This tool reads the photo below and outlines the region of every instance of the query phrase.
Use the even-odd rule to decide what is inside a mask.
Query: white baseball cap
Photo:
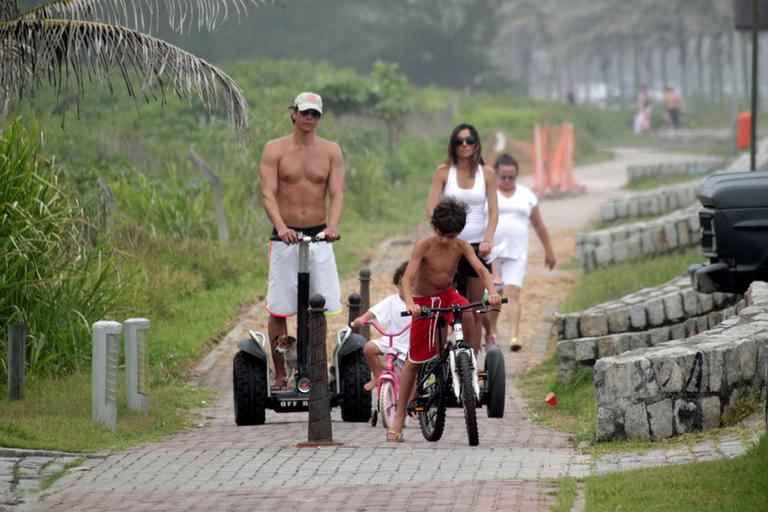
[[[312,109],[322,113],[322,100],[319,94],[311,92],[302,92],[294,99],[294,106],[300,111],[304,111]]]

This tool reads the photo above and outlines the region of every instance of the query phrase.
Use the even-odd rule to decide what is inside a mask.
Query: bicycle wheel
[[[446,390],[443,366],[439,361],[431,361],[422,365],[419,374],[418,382],[421,384],[417,392],[416,398],[419,416],[419,423],[422,434],[427,441],[436,442],[441,438],[444,430],[446,413],[445,409],[444,394]]]
[[[379,391],[379,410],[381,414],[382,425],[388,429],[394,420],[397,398],[393,383],[388,380],[383,382]]]
[[[479,444],[479,439],[476,415],[476,403],[474,390],[472,384],[473,369],[471,363],[470,356],[465,352],[461,352],[457,357],[457,362],[461,383],[461,395],[465,418],[469,445],[476,446]]]

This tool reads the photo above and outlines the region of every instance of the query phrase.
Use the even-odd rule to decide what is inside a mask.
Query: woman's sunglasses
[[[453,142],[455,146],[460,146],[464,144],[465,143],[468,145],[475,145],[478,141],[477,137],[472,136],[469,136],[465,137],[456,137]]]

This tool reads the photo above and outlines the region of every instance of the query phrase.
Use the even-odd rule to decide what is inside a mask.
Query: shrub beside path
[[[327,511],[348,510],[365,511],[384,510],[511,511],[546,510],[553,506],[558,485],[549,479],[739,455],[747,445],[738,439],[724,439],[642,453],[613,454],[595,458],[578,452],[567,434],[532,423],[515,382],[523,371],[543,359],[552,349],[549,335],[553,317],[566,298],[575,278],[563,270],[545,270],[542,249],[534,238],[523,295],[522,336],[531,341],[530,349],[514,354],[505,351],[508,377],[505,418],[488,419],[484,410],[478,410],[480,446],[468,447],[461,409],[449,409],[444,439],[434,444],[424,441],[416,424],[407,425],[403,444],[386,443],[384,428],[342,422],[336,409],[333,413],[333,437],[341,446],[318,448],[297,448],[296,444],[306,440],[306,413],[277,414],[268,410],[265,426],[235,427],[232,410],[231,363],[237,341],[245,337],[248,329],[266,330],[266,317],[260,304],[248,309],[234,328],[198,368],[200,382],[221,391],[221,399],[202,410],[199,426],[163,441],[140,446],[99,459],[88,459],[80,469],[68,472],[45,492],[30,496],[12,510],[79,511],[152,510],[156,511],[261,510]],[[696,156],[621,149],[613,161],[576,168],[576,179],[587,187],[587,194],[542,203],[541,210],[552,237],[559,263],[570,260],[576,230],[597,216],[602,200],[622,195],[626,165],[690,160]],[[408,235],[389,240],[371,254],[371,297],[374,302],[393,291],[389,281],[393,269],[410,254],[412,243],[428,230],[425,226]],[[329,318],[329,333],[335,332],[344,322],[347,314]],[[359,287],[356,278],[343,282],[344,297]]]

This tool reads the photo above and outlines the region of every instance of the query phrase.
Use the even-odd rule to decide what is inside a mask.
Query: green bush
[[[6,343],[7,326],[15,322],[27,325],[28,366],[30,373],[56,374],[77,368],[88,361],[90,353],[89,324],[103,317],[115,303],[119,292],[111,266],[98,249],[86,244],[83,235],[86,224],[79,206],[59,187],[53,164],[38,155],[38,148],[18,122],[13,122],[0,137],[0,252],[3,260],[0,266],[0,380],[7,380]]]

